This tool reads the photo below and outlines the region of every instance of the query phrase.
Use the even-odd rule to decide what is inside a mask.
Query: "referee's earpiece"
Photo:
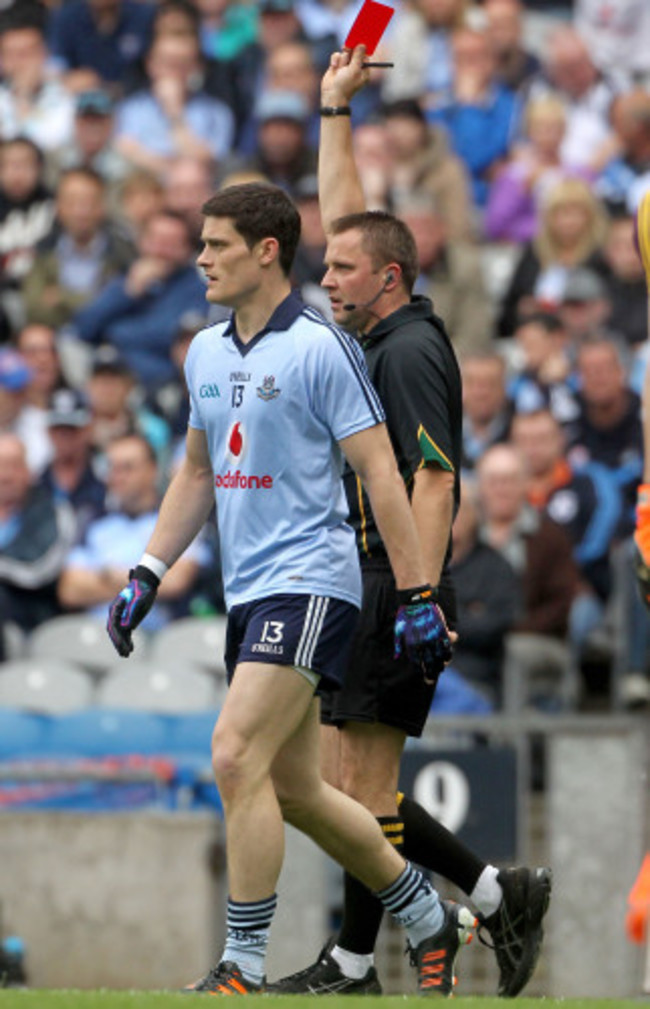
[[[386,286],[387,285],[394,282],[396,278],[394,272],[390,271],[386,274],[384,282]]]

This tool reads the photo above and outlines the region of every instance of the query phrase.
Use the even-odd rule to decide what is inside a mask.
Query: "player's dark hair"
[[[418,255],[414,238],[408,226],[394,215],[381,211],[367,211],[343,216],[333,221],[329,228],[329,234],[338,235],[351,230],[359,231],[362,238],[362,248],[371,258],[374,269],[378,270],[392,262],[400,266],[404,285],[410,294],[419,274]]]
[[[210,198],[202,207],[202,213],[207,217],[229,218],[234,228],[243,238],[250,249],[261,240],[270,237],[277,239],[279,247],[279,263],[285,275],[289,275],[300,236],[301,225],[299,213],[288,195],[278,187],[267,183],[251,182],[226,187]]]

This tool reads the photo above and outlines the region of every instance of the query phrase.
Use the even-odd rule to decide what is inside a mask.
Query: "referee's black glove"
[[[121,657],[128,657],[133,649],[132,632],[144,619],[154,604],[160,580],[152,571],[143,565],[138,565],[129,572],[130,581],[126,587],[118,594],[110,605],[107,623],[107,630],[112,643]]]
[[[443,612],[437,602],[437,590],[428,585],[397,592],[398,607],[395,624],[395,657],[398,658],[404,651],[410,660],[421,667],[426,684],[435,684],[439,676],[452,657],[452,646],[449,632]]]

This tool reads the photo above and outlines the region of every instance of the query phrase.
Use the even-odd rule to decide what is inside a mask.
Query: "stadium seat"
[[[150,756],[162,754],[165,748],[166,727],[162,719],[151,713],[133,710],[89,708],[85,710],[66,714],[53,719],[49,740],[52,753],[57,756],[101,757],[137,754]]]
[[[37,627],[30,636],[28,646],[30,657],[44,656],[73,662],[88,671],[95,677],[101,676],[116,660],[116,652],[110,641],[103,622],[99,618],[83,614],[76,614],[57,617],[47,621]],[[141,632],[135,632],[134,642],[140,656],[148,646],[148,637]]]
[[[5,654],[7,661],[24,657],[27,649],[27,642],[26,635],[18,625],[12,622],[9,622],[4,625],[3,639]]]
[[[216,708],[208,711],[192,712],[167,717],[165,748],[171,754],[196,754],[203,755],[209,760],[212,732],[219,713]]]
[[[218,690],[214,680],[210,675],[186,662],[177,666],[150,659],[143,661],[131,659],[126,663],[116,664],[109,669],[97,687],[96,702],[99,707],[124,708],[164,713],[195,711],[218,707]]]
[[[0,667],[0,706],[17,708],[27,711],[55,714],[88,707],[93,702],[93,684],[87,673],[69,663],[57,659],[27,658],[5,663]]]
[[[1,707],[0,712],[0,760],[12,759],[25,756],[42,756],[43,748],[49,745],[49,719],[41,716],[12,708]]]
[[[172,622],[157,633],[152,642],[151,654],[154,659],[181,664],[189,662],[219,677],[225,676],[224,652],[227,620],[225,616],[204,617],[191,617],[180,619]]]

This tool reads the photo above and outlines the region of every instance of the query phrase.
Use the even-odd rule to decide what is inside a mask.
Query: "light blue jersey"
[[[384,421],[383,409],[366,371],[362,353],[353,340],[292,294],[276,309],[264,330],[245,346],[238,338],[232,320],[201,331],[193,340],[184,366],[191,400],[190,426],[205,431],[214,473],[225,593],[228,607],[279,593],[329,595],[360,605],[361,585],[354,533],[346,521],[348,512],[342,482],[343,456],[336,442]]]

